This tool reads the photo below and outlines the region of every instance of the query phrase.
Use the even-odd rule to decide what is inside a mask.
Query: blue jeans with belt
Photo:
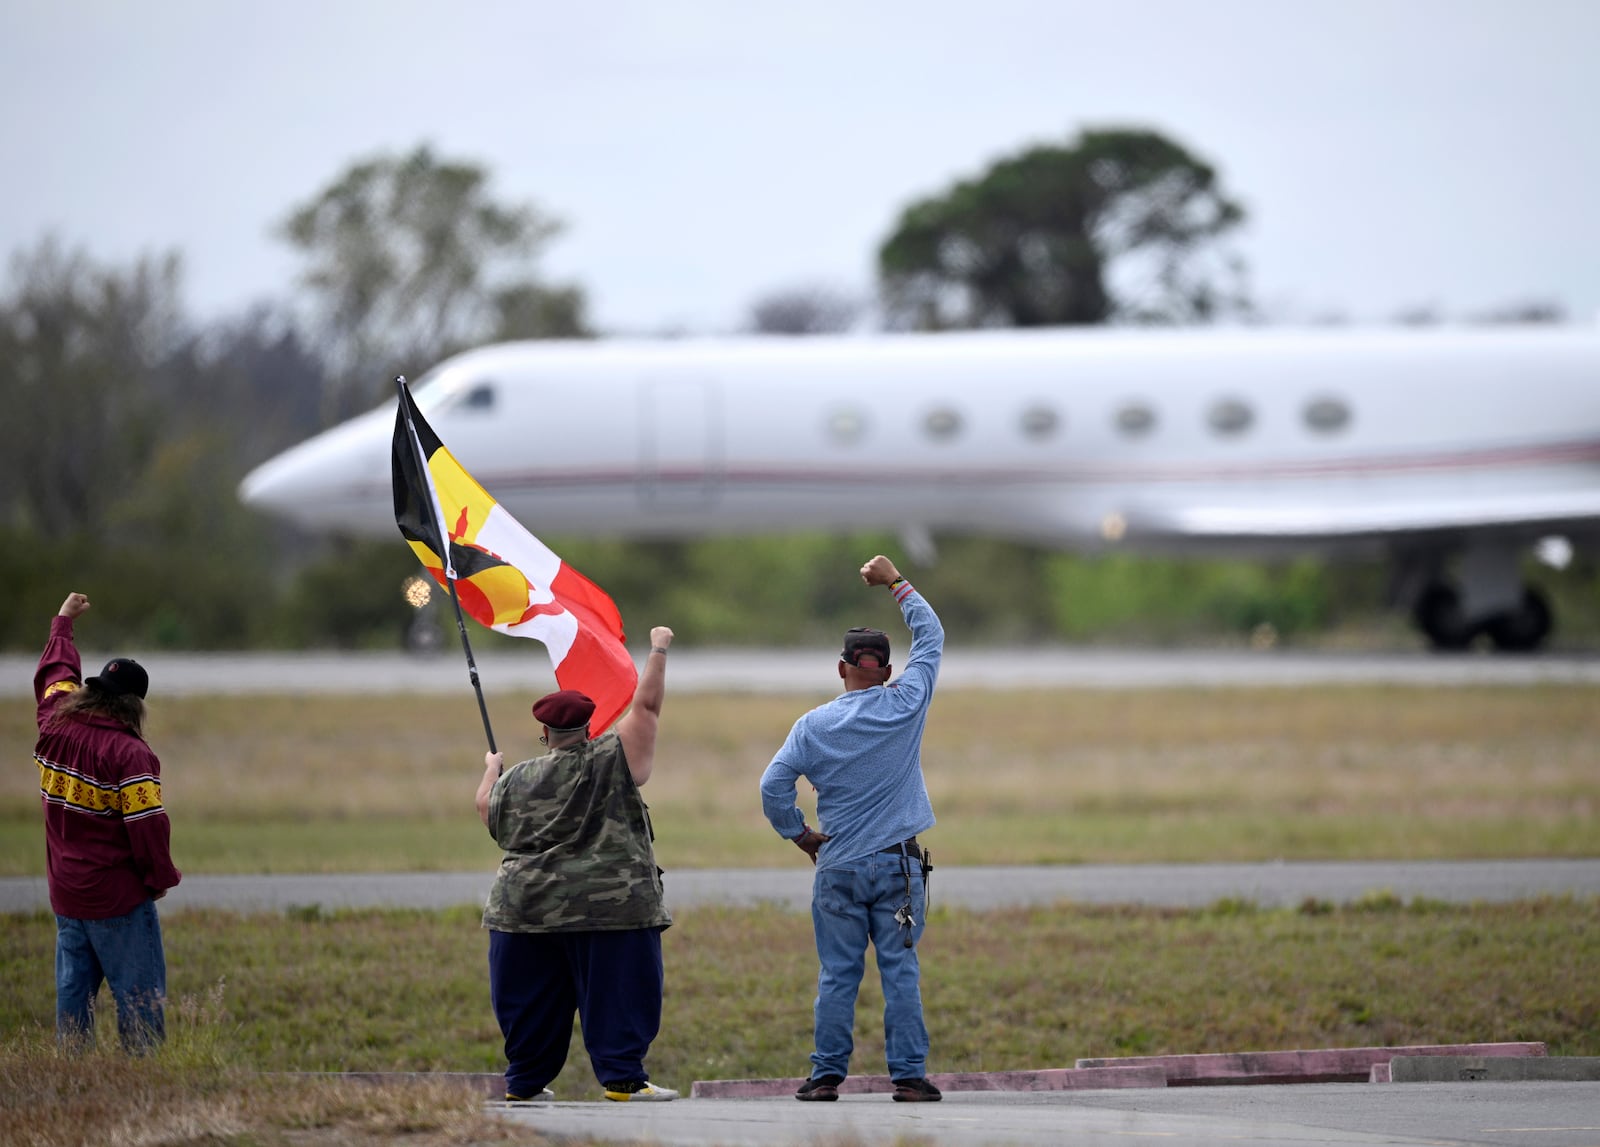
[[[58,1038],[68,1044],[86,1045],[94,1042],[94,1004],[102,982],[108,982],[116,1003],[118,1031],[123,1047],[131,1053],[143,1052],[164,1039],[164,1006],[166,995],[166,967],[159,919],[154,900],[148,900],[127,915],[91,921],[57,915],[56,977]]]
[[[855,1003],[864,971],[866,943],[873,943],[885,1002],[884,1015],[887,1066],[891,1079],[924,1078],[929,1042],[920,993],[920,968],[915,943],[924,931],[924,882],[919,859],[885,852],[817,871],[814,881],[812,915],[820,968],[814,1014],[813,1078],[830,1074],[846,1076],[853,1045]],[[908,872],[914,928],[906,929],[896,919],[896,912],[907,903]]]

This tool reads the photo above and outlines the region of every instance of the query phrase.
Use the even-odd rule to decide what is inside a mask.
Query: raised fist
[[[877,555],[861,567],[860,574],[868,586],[882,585],[887,586],[901,576],[890,559],[883,555]]]

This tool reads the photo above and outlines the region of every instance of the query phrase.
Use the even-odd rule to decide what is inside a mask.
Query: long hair
[[[85,683],[57,704],[46,723],[47,730],[79,716],[97,715],[106,716],[127,726],[134,735],[143,738],[142,728],[147,711],[145,700],[133,694],[113,694],[90,683]]]

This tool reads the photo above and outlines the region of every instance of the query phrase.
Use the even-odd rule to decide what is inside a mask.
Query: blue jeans
[[[887,1068],[892,1079],[925,1077],[929,1039],[922,1012],[919,962],[916,947],[906,947],[908,931],[914,945],[924,931],[924,884],[919,860],[909,861],[911,900],[915,928],[901,928],[894,915],[907,901],[907,883],[900,854],[880,853],[842,865],[818,870],[814,881],[812,915],[820,968],[814,1014],[813,1078],[826,1074],[846,1076],[853,1045],[855,1003],[864,970],[866,947],[869,937],[874,947],[885,1003],[884,1016]]]
[[[94,1043],[94,1006],[102,981],[108,981],[116,1003],[118,1028],[122,1046],[131,1053],[141,1053],[164,1040],[164,1005],[166,994],[166,969],[160,924],[154,901],[148,900],[127,915],[98,920],[83,920],[57,915],[58,936],[56,949],[57,1031],[60,1041],[82,1045]]]

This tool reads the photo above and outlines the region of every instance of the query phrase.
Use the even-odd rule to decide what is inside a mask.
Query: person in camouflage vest
[[[679,1092],[650,1083],[643,1061],[660,1027],[664,982],[660,934],[671,923],[652,846],[653,832],[640,789],[651,776],[672,629],[658,626],[651,631],[651,647],[630,708],[611,731],[591,740],[587,725],[596,705],[586,695],[569,689],[546,695],[531,707],[548,754],[505,768],[503,753],[489,752],[475,801],[480,817],[504,855],[482,916],[489,933],[490,1000],[505,1039],[507,1102],[550,1101],[548,1085],[562,1069],[569,1050],[574,1012],[579,1017],[586,1050],[605,1099],[619,1102],[674,1100]]]

